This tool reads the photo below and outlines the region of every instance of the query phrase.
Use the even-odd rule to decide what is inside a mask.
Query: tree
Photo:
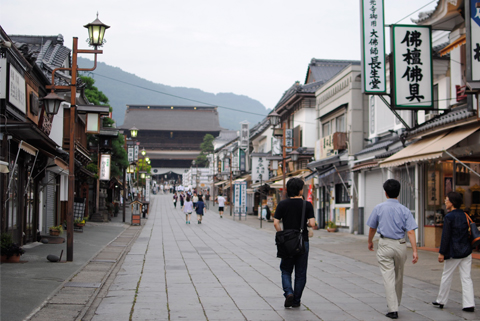
[[[123,169],[129,166],[127,153],[124,147],[125,140],[124,135],[119,134],[118,136],[112,139],[111,177],[120,177],[123,173]],[[108,97],[103,94],[95,85],[94,87],[95,80],[86,76],[79,76],[86,85],[85,90],[85,95],[90,102],[96,105],[109,106],[111,112],[113,108],[108,105],[109,101]],[[95,173],[98,173],[98,169],[96,164],[98,164],[98,156],[95,152],[92,156],[92,163],[87,166],[87,169]],[[114,120],[108,117],[103,117],[103,126],[110,127],[114,124]],[[94,135],[88,135],[88,141],[93,143],[94,145],[98,144],[98,136]]]
[[[196,162],[198,166],[202,166],[206,167],[208,166],[208,162],[207,155],[213,153],[214,149],[213,143],[214,137],[214,136],[210,134],[206,134],[204,137],[203,141],[200,145],[201,152],[200,155],[196,158]]]

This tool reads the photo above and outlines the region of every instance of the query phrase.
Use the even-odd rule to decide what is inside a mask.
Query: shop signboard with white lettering
[[[25,80],[23,76],[10,64],[9,91],[9,96],[8,101],[14,106],[24,113],[26,113],[26,89]]]
[[[383,0],[361,0],[362,43],[362,88],[362,93],[373,94],[386,94],[386,79],[385,56],[385,44],[384,21],[384,4]]]
[[[145,200],[146,202],[150,202],[150,191],[151,187],[150,184],[151,178],[149,177],[147,177],[146,180],[145,198]]]
[[[99,180],[110,180],[111,160],[111,155],[109,154],[101,154],[100,169],[100,173]]]
[[[431,35],[431,26],[403,25],[393,25],[391,28],[392,33],[393,71],[394,82],[393,99],[395,109],[411,109],[420,110],[433,108],[433,75],[432,58]]]
[[[338,150],[335,150],[334,147],[333,140],[334,134],[333,134],[320,138],[320,147],[319,145],[320,153],[320,157],[316,160],[330,157],[336,155],[338,155]]]
[[[134,146],[128,146],[128,162],[131,163],[134,161]]]

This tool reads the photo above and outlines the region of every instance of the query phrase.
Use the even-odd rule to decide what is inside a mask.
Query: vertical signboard
[[[240,214],[238,215],[246,214],[246,204],[247,192],[246,194],[247,186],[247,182],[243,181],[241,182],[235,182],[234,185],[234,214]]]
[[[100,180],[110,180],[111,159],[111,155],[109,154],[101,154],[100,169],[99,181]]]
[[[282,155],[282,143],[283,139],[282,138],[272,137],[272,155]]]
[[[286,148],[286,152],[292,152],[293,144],[293,129],[286,129],[285,132],[286,139],[285,142]]]
[[[241,123],[241,127],[240,136],[239,138],[240,142],[239,146],[240,148],[245,150],[248,148],[249,144],[249,123],[246,121],[245,121]]]
[[[246,154],[244,150],[239,150],[239,169],[241,172],[245,172],[246,170]]]
[[[139,145],[137,145],[139,144],[135,145],[134,150],[134,161],[138,161],[139,149]]]
[[[6,58],[0,58],[0,99],[4,99],[6,98],[6,94],[7,82],[6,83],[7,76],[7,63]]]
[[[428,109],[433,108],[433,76],[432,59],[431,36],[431,26],[403,25],[394,25],[391,27],[392,33],[393,71],[394,89],[392,90],[394,105],[394,109]]]
[[[145,201],[148,202],[150,202],[150,188],[151,190],[150,184],[151,178],[148,176],[146,179],[145,197]]]
[[[362,43],[362,58],[361,62],[362,66],[362,92],[368,94],[386,94],[386,79],[385,56],[384,12],[384,5],[383,0],[361,0]]]
[[[134,161],[134,146],[128,146],[128,162],[131,163]]]
[[[20,110],[24,113],[26,113],[26,89],[25,80],[23,76],[10,64],[9,91],[9,102]]]
[[[267,171],[266,169],[268,165],[266,160],[264,157],[252,156],[252,182],[260,181],[260,175],[262,175],[262,180],[264,181],[268,179],[267,176]]]
[[[480,0],[471,0],[465,1],[466,13],[466,26],[467,46],[466,48],[468,53],[467,56],[467,81],[480,81]]]

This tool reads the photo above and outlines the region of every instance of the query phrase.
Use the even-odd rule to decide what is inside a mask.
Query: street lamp
[[[132,138],[136,138],[138,134],[138,129],[136,127],[132,127],[130,130],[131,136]]]
[[[91,23],[84,26],[89,30],[89,44],[96,49],[90,50],[78,49],[78,38],[74,36],[73,41],[71,68],[64,67],[56,68],[52,71],[51,85],[45,87],[51,90],[50,94],[43,98],[47,112],[51,114],[58,113],[58,108],[63,100],[53,92],[56,90],[70,90],[70,117],[69,122],[70,126],[69,131],[69,155],[68,196],[68,201],[66,221],[67,225],[67,261],[73,261],[73,233],[75,173],[75,128],[77,111],[76,104],[76,97],[77,77],[78,71],[92,71],[96,69],[97,61],[97,54],[102,54],[103,50],[97,50],[97,47],[103,45],[105,30],[110,27],[99,21],[97,13],[97,19]],[[94,68],[78,68],[77,61],[77,53],[94,54]],[[70,71],[71,80],[69,86],[55,85],[55,73],[60,70],[66,70]]]
[[[298,160],[300,153],[297,151],[295,150],[290,153],[289,154],[291,158],[292,161],[294,162],[298,161]]]
[[[282,123],[282,128],[280,129],[275,128],[280,122],[281,118],[279,114],[275,112],[275,109],[273,112],[269,114],[268,118],[270,122],[271,125],[274,126],[273,131],[274,131],[273,135],[278,137],[281,136],[283,137],[282,148],[282,163],[283,189],[282,193],[284,199],[286,195],[286,139],[285,131],[286,131],[285,123]]]

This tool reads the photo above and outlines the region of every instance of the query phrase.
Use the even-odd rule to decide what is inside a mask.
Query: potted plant
[[[59,225],[57,226],[53,226],[49,228],[49,232],[51,236],[58,236],[63,233],[63,225]]]
[[[85,220],[83,219],[84,220],[78,219],[77,218],[74,222],[75,226],[80,227],[86,226],[85,225]]]
[[[327,221],[326,223],[327,231],[330,232],[337,232],[337,228],[336,224],[332,221]]]
[[[26,252],[18,244],[14,243],[10,234],[6,233],[2,233],[0,237],[1,255],[1,263],[18,263],[20,260],[20,256]]]

